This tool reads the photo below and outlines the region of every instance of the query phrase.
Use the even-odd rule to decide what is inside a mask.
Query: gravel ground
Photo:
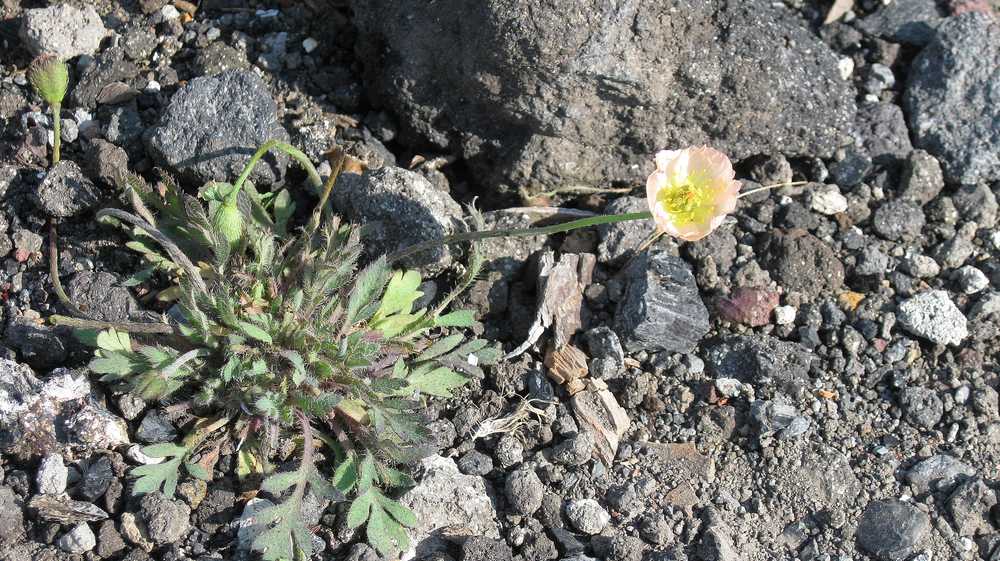
[[[128,467],[147,462],[138,445],[176,440],[189,420],[182,411],[112,392],[85,371],[88,349],[42,320],[63,311],[50,290],[47,253],[51,219],[59,228],[59,273],[72,298],[108,321],[143,321],[163,311],[144,288],[121,285],[139,261],[115,231],[93,222],[93,210],[116,202],[115,176],[127,168],[154,180],[170,173],[193,190],[204,180],[230,178],[262,140],[285,137],[318,163],[334,143],[365,163],[365,173],[342,178],[334,204],[352,220],[370,222],[373,251],[388,251],[460,228],[461,205],[477,199],[493,227],[523,226],[575,211],[626,212],[644,208],[642,184],[656,149],[708,142],[730,152],[746,188],[792,180],[806,183],[744,197],[727,223],[699,243],[662,240],[636,255],[653,226],[635,221],[562,236],[490,241],[488,269],[460,302],[477,310],[485,333],[514,350],[542,315],[550,328],[538,339],[448,400],[428,404],[437,453],[417,465],[418,485],[401,499],[420,517],[410,557],[443,561],[887,560],[1000,559],[1000,229],[1000,27],[995,0],[860,0],[841,20],[822,26],[829,4],[798,0],[680,0],[652,3],[576,0],[505,2],[168,0],[0,3],[0,471],[0,560],[251,560],[245,522],[267,502],[236,476],[234,443],[224,444],[211,483],[183,479],[174,500],[156,493],[130,498]],[[71,58],[71,97],[63,107],[63,164],[46,171],[50,118],[23,75],[30,58],[45,50]],[[380,558],[347,523],[344,505],[311,502],[306,516],[316,531],[316,559],[372,561]],[[432,275],[424,290],[446,289],[462,258],[454,248],[409,263]],[[302,184],[303,174],[283,158],[269,158],[253,178],[257,186]],[[545,361],[549,343],[557,340],[577,347],[577,370]],[[579,185],[619,191],[574,194]],[[498,421],[525,421],[510,431]]]

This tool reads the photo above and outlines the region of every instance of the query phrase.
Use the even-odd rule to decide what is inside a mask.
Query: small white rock
[[[848,207],[848,201],[840,192],[839,187],[835,185],[825,185],[813,192],[812,201],[812,209],[825,215],[834,215],[846,211]]]
[[[96,537],[87,523],[79,523],[71,530],[60,538],[58,542],[60,549],[72,554],[82,554],[91,551],[96,545]]]
[[[582,499],[569,502],[566,507],[566,515],[573,527],[584,534],[591,535],[599,534],[606,527],[610,520],[610,515],[595,499]]]
[[[853,59],[849,57],[842,57],[838,62],[838,69],[843,80],[848,80],[854,72],[855,65]]]
[[[89,395],[91,390],[90,383],[86,374],[61,368],[53,371],[52,376],[45,381],[41,391],[43,395],[60,403],[81,399]]]
[[[779,306],[774,309],[775,323],[778,325],[788,325],[794,323],[797,313],[797,309],[792,306],[785,305],[783,306]]]
[[[957,404],[965,404],[968,400],[970,396],[971,391],[969,385],[963,385],[955,390],[954,395],[954,399]]]
[[[952,277],[960,289],[966,294],[974,294],[982,291],[989,287],[989,280],[983,271],[978,268],[971,265],[966,265],[956,270]]]
[[[36,481],[39,493],[44,494],[59,495],[66,491],[68,474],[68,469],[64,464],[62,455],[58,454],[48,454],[41,462],[36,475]]]
[[[742,391],[742,383],[738,380],[734,378],[718,378],[714,381],[715,389],[722,395],[731,398],[739,396]]]
[[[145,465],[150,465],[162,463],[165,459],[161,457],[156,458],[150,457],[143,453],[140,445],[133,445],[126,450],[126,457],[138,463]]]
[[[168,4],[162,7],[160,11],[160,16],[162,19],[162,21],[171,21],[180,18],[180,13],[177,8],[170,4]]]
[[[303,40],[302,45],[303,50],[307,53],[311,53],[318,47],[319,43],[317,40],[311,37],[309,37]]]
[[[265,10],[259,9],[255,12],[255,17],[262,19],[268,19],[277,17],[280,14],[280,10],[276,9],[269,9]]]
[[[150,80],[144,89],[145,93],[157,93],[161,91],[161,85],[158,81],[154,80]]]

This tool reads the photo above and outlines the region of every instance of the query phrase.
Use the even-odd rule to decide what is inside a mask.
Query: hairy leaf
[[[452,397],[452,390],[459,388],[467,382],[468,378],[446,367],[439,367],[428,372],[410,376],[406,379],[412,387],[423,393],[441,397]]]
[[[131,470],[131,475],[138,477],[133,486],[133,495],[140,495],[159,490],[168,498],[172,498],[176,489],[179,476],[178,472],[181,464],[188,452],[188,448],[170,443],[163,443],[147,446],[142,449],[143,454],[153,458],[170,458],[158,464],[150,464],[137,467]]]
[[[348,300],[346,312],[346,322],[351,325],[367,320],[374,314],[376,309],[372,304],[377,304],[376,298],[382,291],[388,281],[391,270],[383,256],[373,262],[359,274]]]

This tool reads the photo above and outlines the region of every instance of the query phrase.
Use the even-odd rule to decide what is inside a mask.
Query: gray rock
[[[992,228],[996,225],[999,207],[996,196],[990,188],[984,183],[970,185],[962,185],[952,196],[952,200],[962,220],[976,222],[980,228]]]
[[[938,196],[944,186],[944,178],[940,164],[932,155],[922,150],[915,150],[910,154],[905,162],[900,183],[901,190],[900,199],[914,201],[922,205],[929,202]]]
[[[401,503],[412,510],[416,516],[417,524],[409,532],[416,555],[422,557],[446,547],[436,534],[438,530],[450,526],[460,526],[468,530],[469,535],[477,535],[495,539],[500,538],[497,516],[492,497],[492,491],[485,480],[478,476],[460,474],[454,460],[435,455],[425,459],[421,463],[423,473],[417,485],[401,498]]]
[[[584,431],[574,435],[552,448],[551,455],[551,460],[555,463],[570,466],[579,466],[584,464],[590,460],[592,456],[594,448],[594,440],[590,431]]]
[[[102,40],[106,34],[106,29],[97,11],[90,5],[81,9],[67,3],[60,3],[49,7],[25,10],[20,31],[20,36],[25,47],[35,56],[48,52],[64,60],[81,55],[93,55],[98,49]]]
[[[197,51],[194,61],[194,67],[197,73],[203,76],[213,76],[229,70],[240,70],[248,68],[250,65],[244,52],[221,41],[217,41]]]
[[[867,16],[859,21],[859,27],[867,33],[874,35],[893,42],[917,46],[924,46],[933,39],[936,28],[945,20],[940,16],[935,0],[901,0],[883,6],[876,12]]]
[[[142,442],[151,443],[155,443],[170,442],[177,438],[177,432],[171,421],[157,411],[150,411],[143,418],[136,432],[136,438]]]
[[[365,543],[356,543],[351,548],[347,555],[345,561],[381,561],[382,558],[379,555],[372,547]]]
[[[65,492],[67,485],[68,473],[68,469],[64,464],[62,455],[58,454],[49,454],[42,459],[36,477],[37,488],[39,493],[57,495]]]
[[[691,352],[710,328],[708,311],[701,299],[692,271],[684,260],[663,252],[650,253],[645,253],[637,258],[628,269],[625,293],[615,312],[615,330],[622,337],[625,348],[631,351],[646,350],[664,350],[672,352]]]
[[[876,277],[880,279],[884,277],[890,270],[891,258],[880,250],[877,246],[872,245],[864,248],[859,256],[858,263],[853,272],[854,275],[864,277]]]
[[[139,518],[143,523],[148,534],[148,538],[156,545],[162,545],[176,542],[185,537],[191,528],[190,522],[191,508],[181,500],[169,500],[161,493],[157,491],[143,496],[139,503]]]
[[[845,273],[843,265],[831,247],[821,240],[802,230],[795,229],[786,231],[776,230],[763,237],[756,250],[762,264],[776,281],[787,290],[797,291],[810,298],[815,298],[826,292],[835,292],[843,286]]]
[[[871,502],[866,508],[859,522],[856,534],[858,545],[861,549],[884,561],[899,561],[907,558],[930,531],[930,518],[910,503],[892,499]]]
[[[45,370],[55,368],[65,363],[73,343],[71,336],[65,329],[59,329],[21,317],[15,317],[10,321],[4,334],[4,344],[8,347],[18,351],[22,360],[34,368]]]
[[[25,523],[23,505],[21,500],[13,490],[8,486],[0,486],[0,544],[5,543],[15,543],[25,538]]]
[[[516,512],[526,515],[532,515],[542,506],[545,487],[533,469],[527,467],[523,467],[510,473],[507,477],[505,485],[505,493],[508,500]]]
[[[766,468],[766,475],[774,481],[773,491],[775,504],[779,504],[797,517],[814,516],[824,519],[848,509],[862,490],[862,484],[852,470],[850,459],[838,450],[822,444],[802,445],[800,453],[793,455],[786,460],[769,464]]]
[[[903,267],[905,271],[917,278],[932,278],[937,276],[940,271],[940,267],[934,259],[928,256],[919,254],[907,257],[903,262]]]
[[[99,449],[111,449],[121,444],[129,444],[128,428],[124,420],[111,413],[102,405],[93,399],[88,397],[76,413],[69,417],[65,424],[65,429],[69,437],[79,443]]]
[[[900,107],[894,103],[889,102],[868,103],[859,107],[856,122],[859,137],[861,138],[864,150],[875,164],[891,163],[899,159],[906,158],[913,148],[910,139],[905,117]]]
[[[493,470],[494,465],[491,457],[474,449],[467,452],[459,458],[457,465],[461,472],[468,475],[472,475],[485,476]]]
[[[211,77],[196,78],[175,93],[157,125],[148,131],[144,139],[147,151],[156,162],[189,181],[199,184],[209,181],[234,181],[258,147],[268,140],[288,141],[288,134],[278,122],[277,107],[265,83],[254,72],[233,70]],[[288,160],[287,156],[279,152],[264,157],[250,176],[257,186],[266,186],[283,179]]]
[[[906,419],[916,426],[929,430],[933,429],[941,419],[945,410],[939,395],[931,389],[919,387],[908,387],[901,392],[899,400]]]
[[[963,479],[975,475],[975,469],[955,458],[947,455],[936,455],[923,460],[911,468],[906,475],[906,480],[910,483],[915,495],[922,495],[929,492],[940,492],[945,494],[950,493],[954,486]]]
[[[112,467],[111,458],[107,455],[101,455],[86,462],[80,481],[76,484],[75,494],[84,500],[95,501],[106,492],[115,476]]]
[[[904,96],[904,101],[912,131],[918,145],[941,159],[946,178],[957,183],[973,183],[1000,179],[1000,129],[996,126],[1000,119],[1000,80],[996,79],[1000,69],[1000,23],[989,15],[981,13],[967,13],[947,19],[940,27],[934,38],[920,53],[913,62]]]
[[[50,216],[57,218],[67,218],[75,216],[94,207],[100,202],[101,196],[100,191],[83,173],[79,166],[74,162],[67,160],[62,160],[51,168],[39,186],[35,195],[35,200],[41,210]]]
[[[126,548],[126,544],[123,538],[115,526],[115,521],[108,520],[101,523],[98,533],[96,551],[99,558],[109,558]]]
[[[151,27],[140,25],[134,25],[127,28],[124,32],[124,39],[122,43],[126,55],[129,59],[137,61],[142,61],[148,58],[153,52],[158,44],[157,37],[155,30]]]
[[[90,397],[90,386],[85,372],[75,372],[58,369],[43,382],[39,381],[27,367],[8,360],[0,360],[0,445],[2,449],[18,447],[25,454],[44,454],[58,450],[60,444],[112,446],[127,440],[127,428],[122,420],[110,414]]]
[[[135,160],[143,157],[141,138],[145,131],[146,127],[136,105],[131,103],[116,106],[111,113],[105,133],[107,140],[124,149],[129,157]]]
[[[577,530],[588,535],[592,535],[599,534],[607,525],[610,521],[610,515],[595,499],[581,499],[570,501],[566,504],[565,511],[566,516],[572,526]]]
[[[71,88],[69,96],[72,102],[77,106],[92,109],[97,105],[97,101],[106,87],[115,82],[129,82],[138,75],[139,69],[134,63],[126,59],[122,47],[115,46],[104,50],[95,59],[92,63],[85,68]]]
[[[960,267],[967,262],[970,257],[974,254],[976,249],[974,244],[969,240],[959,235],[955,235],[954,237],[941,243],[932,250],[932,256],[943,268],[956,268]]]
[[[732,530],[721,519],[713,508],[708,508],[704,516],[707,527],[698,545],[698,551],[700,558],[706,561],[739,561],[741,557],[735,547],[731,536]]]
[[[704,360],[714,378],[734,378],[744,382],[753,384],[759,389],[772,387],[794,396],[801,395],[809,379],[808,374],[810,365],[816,357],[799,344],[782,341],[773,337],[764,335],[751,337],[741,336],[732,336],[706,345]]]
[[[405,118],[403,133],[425,137],[439,147],[455,145],[490,184],[504,183],[529,187],[577,183],[596,185],[635,180],[638,170],[647,169],[656,148],[709,143],[739,160],[755,154],[814,154],[829,157],[847,135],[855,110],[848,84],[839,76],[834,55],[788,12],[774,9],[768,1],[711,0],[706,2],[617,4],[594,0],[531,0],[517,4],[493,0],[484,4],[453,0],[428,5],[420,0],[353,1],[361,59],[368,63],[366,79],[377,101]],[[787,37],[783,44],[770,38]]]
[[[497,443],[494,452],[494,457],[499,465],[503,468],[509,468],[522,462],[524,455],[524,445],[517,436],[511,433],[507,433],[502,436]]]
[[[947,501],[946,505],[954,526],[960,536],[975,536],[995,534],[996,528],[990,523],[991,511],[997,504],[997,494],[978,477],[967,481],[957,487]]]
[[[971,265],[965,265],[956,270],[953,274],[952,278],[959,290],[966,294],[974,294],[982,291],[989,287],[990,282],[988,278],[982,270]]]
[[[973,408],[980,414],[991,420],[995,420],[1000,419],[1000,395],[994,388],[987,386],[982,387],[975,390],[972,395]]]
[[[780,438],[788,439],[800,436],[806,432],[810,426],[807,418],[801,416],[794,406],[781,399],[773,400],[755,400],[750,405],[750,418],[755,428],[760,436],[767,436],[777,433]]]
[[[96,537],[87,523],[79,523],[68,532],[61,537],[58,542],[59,548],[69,553],[78,554],[82,554],[91,551],[96,545]]]
[[[95,138],[91,142],[88,152],[89,171],[92,178],[110,187],[118,186],[118,179],[129,170],[128,154],[123,149],[103,139]]]
[[[617,334],[606,326],[599,326],[584,332],[583,337],[589,351],[590,362],[589,369],[591,376],[598,378],[610,378],[618,374],[624,366],[624,352]]]
[[[967,319],[950,298],[947,292],[940,290],[928,290],[906,300],[898,307],[897,320],[902,328],[912,334],[938,344],[947,345],[957,345],[968,336]]]
[[[897,199],[882,204],[874,213],[872,220],[873,229],[883,238],[894,241],[911,241],[919,238],[925,223],[925,216],[920,206],[913,202]]]
[[[600,262],[614,266],[623,264],[628,258],[632,257],[638,248],[655,233],[656,225],[650,220],[636,220],[599,225],[597,229],[599,240],[597,255]],[[619,214],[648,211],[648,204],[645,198],[628,196],[615,199],[608,203],[602,211],[606,214]]]
[[[638,537],[622,534],[618,534],[612,540],[608,557],[608,561],[641,561],[643,558],[644,546],[642,540]]]
[[[38,399],[42,385],[29,366],[6,359],[0,359],[0,448],[5,448],[20,440],[23,434],[20,419]]]
[[[862,151],[855,149],[849,149],[847,153],[843,159],[832,164],[829,168],[830,175],[834,182],[848,188],[853,187],[859,184],[867,177],[873,166],[873,161],[870,155]]]
[[[511,561],[513,558],[513,553],[510,547],[505,541],[487,538],[479,536],[471,536],[463,543],[461,548],[462,554],[461,561]]]
[[[71,299],[84,311],[94,319],[104,321],[139,321],[153,319],[145,317],[138,303],[127,288],[121,285],[115,275],[107,272],[82,271],[75,274],[66,285],[66,290]]]
[[[400,168],[390,166],[366,171],[361,175],[343,173],[338,180],[331,197],[335,208],[350,220],[365,223],[367,230],[366,236],[370,253],[374,256],[392,252],[423,241],[437,239],[454,233],[461,228],[462,208],[448,193],[437,189],[422,175]],[[419,253],[403,261],[408,268],[423,267],[429,275],[441,272],[452,264],[452,249],[446,246]]]

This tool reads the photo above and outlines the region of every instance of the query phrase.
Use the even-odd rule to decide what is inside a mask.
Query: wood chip
[[[184,13],[192,15],[196,13],[198,9],[196,5],[191,2],[184,0],[175,0],[173,4],[175,8]]]
[[[848,12],[852,10],[854,6],[854,0],[835,0],[828,13],[824,21],[824,25],[827,25],[843,17]]]
[[[114,105],[124,103],[133,99],[138,96],[139,92],[120,81],[109,83],[102,88],[98,95],[96,100],[98,104],[109,105]]]
[[[574,395],[585,388],[583,380],[588,374],[587,355],[573,345],[566,345],[557,349],[551,349],[544,358],[548,377],[565,389],[570,396]]]
[[[571,397],[571,407],[582,430],[589,431],[593,436],[599,458],[607,467],[613,464],[621,438],[630,426],[630,420],[626,412],[618,403],[603,381],[588,378],[584,381],[586,388]]]
[[[29,509],[36,511],[38,517],[44,520],[64,524],[77,524],[83,522],[95,522],[109,518],[108,513],[91,503],[73,500],[63,496],[41,494],[33,496],[27,505]]]
[[[557,263],[553,252],[547,251],[540,260],[538,287],[539,300],[535,319],[530,329],[527,340],[508,354],[505,359],[516,357],[535,344],[549,326],[553,328],[553,344],[557,349],[568,344],[571,338],[582,325],[581,311],[584,288],[590,285],[594,268],[596,264],[596,257],[592,254],[562,254]]]

